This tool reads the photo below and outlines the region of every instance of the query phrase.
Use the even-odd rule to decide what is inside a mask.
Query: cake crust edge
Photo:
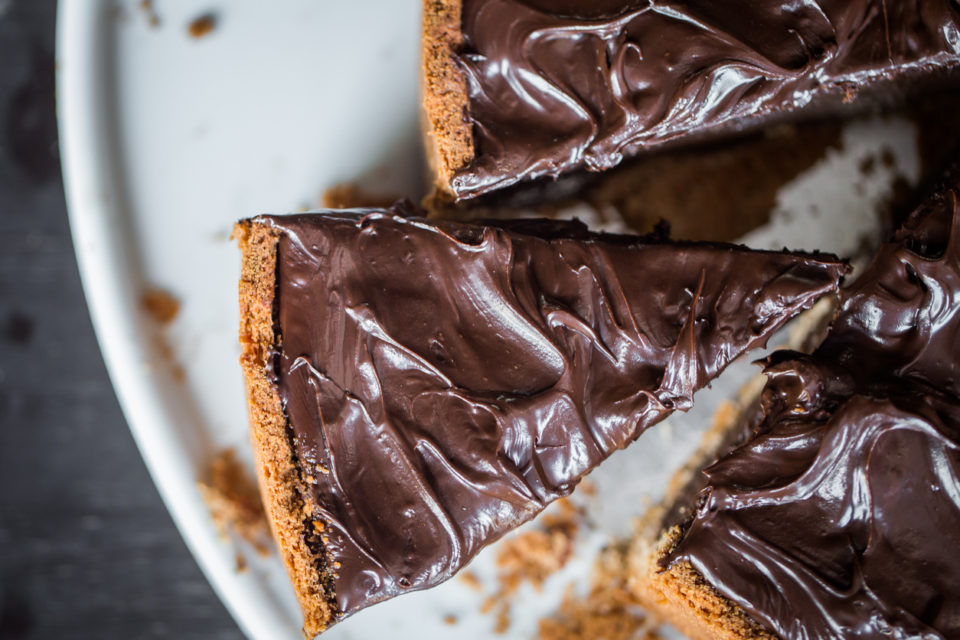
[[[469,119],[469,98],[466,79],[456,60],[456,53],[464,44],[461,28],[462,0],[423,0],[422,62],[421,66],[422,124],[427,157],[434,180],[434,190],[445,200],[456,200],[452,181],[457,172],[469,165],[475,159],[475,148],[472,124]]]
[[[755,620],[741,607],[718,591],[688,562],[679,562],[666,568],[661,568],[661,560],[669,555],[682,540],[683,530],[678,522],[664,523],[669,506],[678,502],[688,502],[687,489],[701,469],[719,457],[734,444],[728,436],[749,420],[759,402],[767,380],[763,374],[756,374],[739,390],[733,402],[714,415],[714,422],[705,433],[698,449],[681,469],[670,479],[664,500],[641,519],[637,534],[630,542],[627,557],[630,592],[642,606],[693,640],[775,640],[779,638]],[[809,352],[822,341],[838,309],[838,298],[834,295],[822,299],[812,308],[795,319],[783,348]]]
[[[664,501],[641,520],[639,533],[631,542],[627,558],[630,591],[641,605],[671,625],[692,640],[777,640],[777,636],[771,634],[756,622],[739,606],[715,590],[691,564],[684,562],[662,569],[659,562],[669,555],[682,539],[682,527],[678,524],[666,526],[662,522],[667,516],[668,505],[685,499],[683,495],[696,474],[730,445],[727,441],[727,434],[738,426],[752,406],[757,403],[764,384],[763,374],[753,377],[740,391],[735,405],[715,417],[714,424],[705,432],[701,445],[685,466],[678,471],[670,481]],[[820,318],[830,307],[823,305],[819,309],[808,311],[804,318]]]
[[[241,364],[244,375],[251,437],[256,463],[259,488],[275,542],[292,584],[303,614],[303,633],[311,639],[335,622],[337,613],[333,603],[334,594],[322,582],[323,558],[316,555],[308,543],[305,523],[309,520],[296,453],[287,432],[287,421],[278,391],[270,378],[271,351],[277,342],[273,316],[275,295],[276,261],[279,232],[271,227],[247,220],[235,224],[232,236],[242,252],[241,277],[239,284]]]
[[[711,587],[697,570],[688,563],[678,563],[665,570],[660,570],[659,561],[671,551],[681,538],[680,528],[675,526],[664,533],[655,544],[644,543],[635,545],[630,552],[631,591],[640,603],[693,640],[778,640],[777,636],[767,631],[750,617],[743,609]]]

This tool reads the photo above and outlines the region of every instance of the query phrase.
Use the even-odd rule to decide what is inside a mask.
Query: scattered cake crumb
[[[480,613],[485,615],[491,612],[495,607],[497,603],[497,598],[494,596],[488,596],[484,601],[480,608]]]
[[[888,168],[893,168],[896,164],[896,157],[893,151],[888,147],[884,147],[881,153],[880,159],[883,165]]]
[[[712,420],[713,429],[722,429],[731,424],[737,417],[739,413],[738,405],[728,400],[724,400],[719,405],[715,411]]]
[[[186,373],[183,367],[179,362],[173,349],[164,335],[157,334],[152,337],[151,342],[158,359],[169,366],[171,375],[176,382],[183,383],[186,378]]]
[[[152,0],[141,0],[139,4],[140,8],[147,17],[149,25],[155,28],[160,26],[161,22],[153,4]]]
[[[327,209],[350,208],[382,208],[392,206],[399,198],[372,194],[364,190],[355,183],[349,182],[336,185],[326,190],[321,196],[321,206]]]
[[[858,89],[855,83],[849,82],[842,85],[843,94],[842,101],[845,105],[854,102],[858,94]]]
[[[180,308],[180,303],[174,296],[163,290],[154,287],[147,290],[141,298],[141,306],[156,323],[162,326],[169,325],[178,315]],[[176,358],[174,351],[164,335],[158,333],[153,338],[153,346],[160,359],[169,363],[171,367],[171,374],[176,382],[183,382],[186,377],[185,371]]]
[[[656,632],[659,622],[640,607],[628,588],[625,549],[618,547],[609,547],[600,556],[595,567],[590,592],[584,597],[575,596],[571,584],[560,607],[554,616],[539,621],[538,640],[658,640],[661,636]]]
[[[161,289],[153,287],[144,292],[141,301],[144,310],[157,322],[162,325],[168,325],[175,319],[179,312],[180,308],[180,302],[171,294]]]
[[[510,626],[511,622],[510,614],[511,612],[511,606],[507,601],[500,604],[497,614],[496,623],[494,629],[494,633],[501,635],[506,633]]]
[[[452,615],[446,615],[443,620],[445,624],[452,626],[457,624],[458,623],[458,619],[456,616]]]
[[[568,593],[555,617],[541,620],[538,625],[538,640],[654,640],[659,638],[650,621],[638,606],[627,598],[627,593],[613,593],[599,592],[590,594],[587,598],[579,599]]]
[[[498,572],[498,580],[502,589],[512,594],[524,581],[529,581],[536,589],[541,589],[543,583],[549,576],[563,568],[573,551],[573,545],[579,529],[582,513],[567,498],[556,502],[556,507],[542,516],[540,523],[542,528],[526,532],[506,540],[500,549],[496,561]]]
[[[250,475],[246,467],[239,462],[233,449],[226,449],[217,454],[209,466],[206,480],[199,483],[200,489],[219,532],[222,537],[227,538],[232,534],[247,542],[262,556],[268,555],[271,549],[269,527],[256,483]],[[244,571],[247,562],[239,560],[243,557],[238,553],[237,571]]]
[[[208,35],[215,29],[217,21],[215,14],[209,13],[201,16],[193,20],[188,26],[188,32],[191,37],[195,39],[199,39]]]
[[[482,583],[473,571],[468,570],[462,572],[459,577],[468,587],[476,591],[482,591]]]
[[[571,556],[583,517],[583,511],[567,499],[560,499],[537,520],[539,527],[505,539],[499,548],[495,561],[497,569],[497,591],[485,599],[480,610],[484,615],[496,611],[495,633],[504,634],[510,627],[512,601],[517,591],[524,583],[530,583],[536,590],[541,590],[544,582],[552,575],[563,568]]]

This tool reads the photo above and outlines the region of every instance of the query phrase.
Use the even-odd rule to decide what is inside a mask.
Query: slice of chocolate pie
[[[780,325],[836,288],[847,267],[832,256],[753,251],[735,245],[674,243],[659,239],[589,233],[583,224],[541,220],[470,224],[424,220],[410,204],[386,210],[339,211],[245,220],[235,230],[243,254],[240,290],[242,359],[261,485],[274,532],[304,612],[308,636],[369,605],[447,580],[484,547],[569,492],[593,467],[675,410],[689,408],[695,391],[710,382],[733,358],[763,343]]]
[[[960,179],[956,179],[919,208],[844,297],[839,316],[823,344],[811,355],[779,351],[766,362],[768,383],[762,395],[761,414],[746,442],[704,469],[705,486],[691,521],[668,527],[652,555],[637,545],[637,592],[645,603],[659,610],[694,638],[873,638],[960,639]]]
[[[960,65],[960,5],[954,0],[665,0],[424,0],[423,83],[427,146],[439,191],[457,200],[470,198],[523,181],[556,176],[575,170],[603,171],[636,154],[667,145],[700,140],[803,116],[821,116],[904,102],[905,97],[949,83],[956,90]]]

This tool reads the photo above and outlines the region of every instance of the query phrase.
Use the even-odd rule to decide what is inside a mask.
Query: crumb
[[[470,588],[476,591],[482,591],[482,584],[481,582],[474,572],[468,570],[460,573],[460,579]]]
[[[157,322],[162,325],[169,325],[176,317],[180,309],[180,303],[174,296],[167,292],[158,288],[150,288],[143,295],[141,299],[141,304],[145,311]]]
[[[541,590],[546,579],[564,567],[571,556],[584,513],[567,499],[560,499],[538,519],[539,527],[506,539],[499,548],[496,559],[498,588],[494,594],[487,597],[479,609],[483,615],[496,610],[496,634],[504,634],[509,628],[512,603],[516,592],[525,583],[530,583],[536,590]]]
[[[377,196],[363,190],[356,183],[341,183],[326,190],[321,196],[321,206],[326,209],[347,208],[377,208],[388,207],[395,203],[399,198],[386,196]]]
[[[733,424],[739,414],[738,406],[735,403],[728,400],[724,400],[718,406],[714,413],[712,421],[713,429],[718,430],[722,430],[727,426]]]
[[[155,322],[162,326],[169,325],[178,315],[180,308],[180,303],[174,296],[163,290],[154,287],[149,289],[142,295],[141,302],[142,307]],[[176,382],[181,383],[186,379],[186,372],[176,358],[174,351],[164,335],[156,334],[153,340],[153,346],[160,359],[169,362],[171,366],[171,374]]]
[[[503,635],[509,629],[511,622],[510,615],[511,607],[509,602],[503,602],[500,606],[497,614],[495,627],[494,628],[494,632],[498,635]]]
[[[247,571],[248,567],[246,559],[241,553],[236,553],[235,558],[236,567],[235,569],[237,573],[244,573]]]
[[[480,613],[485,615],[491,612],[495,607],[497,603],[497,600],[495,596],[490,596],[485,599],[480,608]]]
[[[891,193],[885,204],[885,210],[884,214],[887,220],[887,228],[891,231],[900,227],[905,220],[905,215],[912,210],[906,203],[912,203],[914,198],[915,190],[907,179],[903,175],[899,174],[893,178]]]
[[[881,157],[880,158],[883,165],[888,168],[893,168],[896,163],[896,159],[895,155],[892,150],[887,147],[884,147],[881,153]]]
[[[186,380],[186,373],[184,369],[177,359],[175,352],[164,335],[157,334],[153,336],[151,341],[158,360],[168,364],[170,367],[170,372],[175,382],[182,383]]]
[[[565,598],[557,614],[552,618],[543,619],[539,623],[538,640],[593,640],[597,639],[610,640],[653,640],[657,637],[646,616],[639,610],[622,601],[620,594],[598,596],[594,593],[584,599],[577,599],[568,594]]]
[[[141,0],[139,4],[140,8],[147,17],[150,26],[155,28],[160,26],[161,22],[158,15],[155,10],[152,0]]]
[[[845,104],[850,104],[856,99],[858,95],[858,91],[857,86],[853,83],[845,83],[843,86],[843,91],[842,102]]]
[[[541,589],[544,581],[551,575],[563,568],[571,555],[581,520],[581,513],[568,499],[558,500],[554,508],[540,517],[541,529],[526,532],[506,540],[500,549],[496,559],[501,590],[512,593],[525,581],[531,582],[536,589]]]
[[[444,617],[443,622],[448,625],[452,626],[457,624],[458,620],[456,616],[452,615],[448,615]]]
[[[188,26],[188,32],[191,37],[195,39],[199,39],[208,35],[215,29],[217,22],[215,14],[209,13],[201,16],[193,20]]]
[[[271,548],[270,544],[269,527],[256,483],[250,476],[245,468],[237,459],[233,449],[226,449],[215,456],[209,467],[206,480],[198,484],[221,536],[228,538],[231,533],[248,542],[262,556],[268,555]],[[238,570],[245,566],[245,561],[242,565],[238,562]]]
[[[657,640],[659,636],[655,630],[659,622],[642,609],[629,591],[625,548],[615,546],[607,548],[599,557],[593,574],[591,591],[584,597],[577,597],[569,587],[559,609],[553,616],[539,621],[538,640]]]

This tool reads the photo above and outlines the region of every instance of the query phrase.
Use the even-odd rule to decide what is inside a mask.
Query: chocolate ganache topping
[[[333,575],[337,606],[343,615],[407,591],[429,587],[449,578],[484,546],[568,493],[591,468],[675,410],[690,407],[694,393],[741,353],[764,342],[785,321],[835,288],[848,267],[830,256],[751,251],[734,245],[675,244],[660,240],[589,233],[582,224],[551,221],[499,222],[484,226],[401,217],[398,209],[258,218],[278,231],[275,374],[305,486],[305,499]]]
[[[679,545],[662,563],[689,562],[712,586],[782,638],[960,638],[960,188],[944,189],[911,216],[906,225],[844,297],[841,313],[826,340],[811,357],[783,351],[767,360],[768,383],[762,398],[764,416],[750,441],[705,470],[709,482],[695,518]]]
[[[942,82],[944,76],[960,71],[960,4],[952,0],[565,0],[462,0],[463,47],[456,57],[465,75],[469,100],[468,117],[473,126],[475,160],[453,177],[451,188],[458,198],[468,198],[527,179],[558,175],[575,169],[606,170],[641,151],[673,141],[732,131],[804,110],[821,114],[851,101],[860,93],[886,102],[918,83]]]

